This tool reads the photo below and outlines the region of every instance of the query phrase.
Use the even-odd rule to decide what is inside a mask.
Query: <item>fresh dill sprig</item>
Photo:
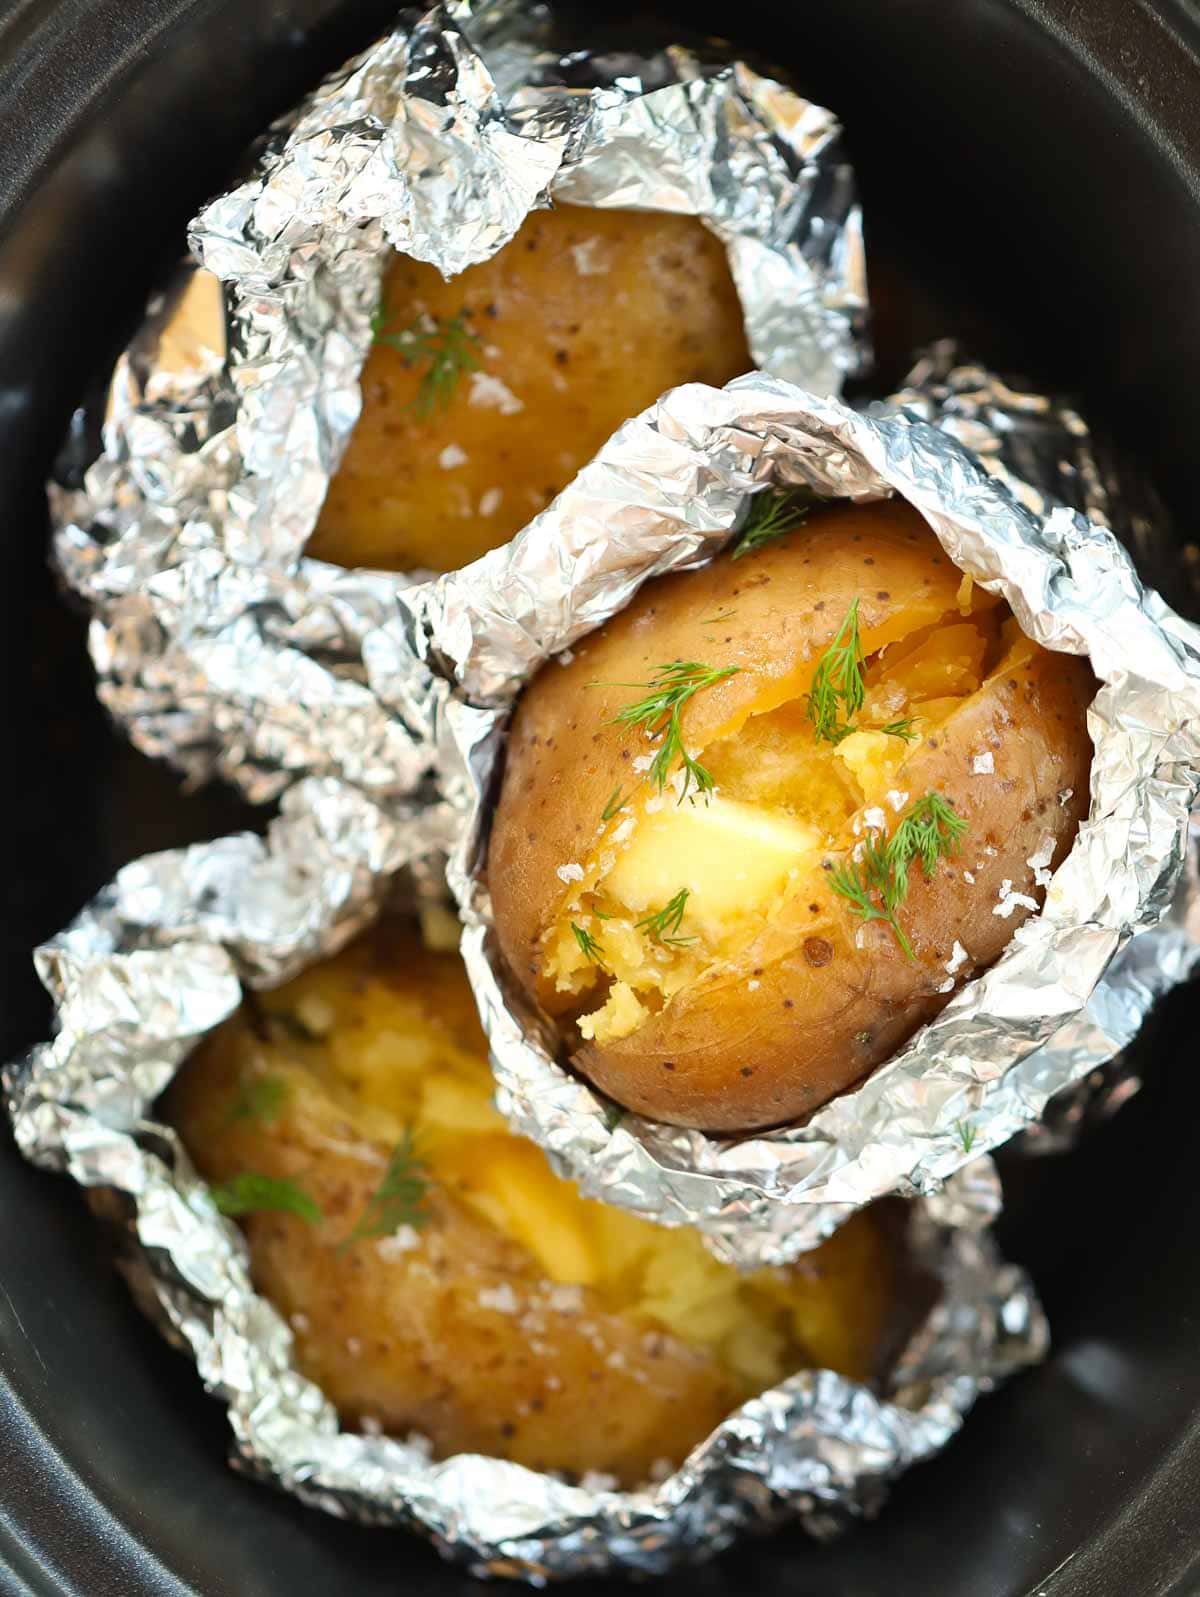
[[[369,1200],[362,1216],[344,1243],[344,1247],[365,1239],[392,1235],[404,1224],[420,1230],[431,1216],[426,1205],[430,1184],[428,1166],[417,1156],[412,1130],[407,1128],[391,1155],[381,1183]]]
[[[464,372],[479,370],[480,337],[468,324],[469,310],[464,309],[454,316],[441,319],[425,314],[399,330],[389,327],[386,311],[382,309],[373,314],[370,325],[374,342],[384,344],[396,350],[408,366],[424,366],[413,408],[420,417],[427,418],[448,405]]]
[[[941,795],[931,791],[912,805],[887,841],[874,832],[864,845],[858,862],[846,861],[830,874],[831,889],[847,900],[852,910],[865,921],[880,920],[889,926],[907,958],[916,959],[910,943],[895,913],[908,896],[909,864],[919,858],[926,878],[931,879],[939,859],[957,852],[967,824]]]
[[[626,801],[618,785],[607,801],[601,816],[602,822],[606,822],[612,819],[624,808]]]
[[[813,502],[812,491],[803,487],[794,487],[783,490],[760,493],[754,498],[737,542],[732,549],[732,558],[736,560],[755,552],[765,544],[791,532],[803,523]]]
[[[677,760],[683,765],[684,779],[678,800],[681,804],[693,785],[699,794],[706,795],[712,791],[714,784],[710,773],[688,753],[682,741],[681,710],[696,693],[739,672],[741,667],[714,668],[695,661],[673,661],[661,666],[656,677],[649,682],[621,684],[649,689],[647,696],[622,710],[614,718],[614,723],[629,727],[641,727],[648,738],[661,740],[648,772],[660,792],[665,788],[669,775]]]
[[[958,851],[961,838],[967,829],[967,822],[957,814],[952,804],[938,793],[931,791],[913,805],[897,830],[893,840],[899,851],[905,852],[908,858],[918,857],[921,861],[926,879],[932,878],[938,859]]]
[[[231,1103],[226,1119],[227,1124],[245,1120],[268,1123],[276,1119],[281,1111],[290,1091],[289,1085],[285,1077],[268,1075],[259,1077],[253,1077],[241,1083]]]
[[[960,1120],[955,1122],[955,1130],[959,1138],[964,1154],[970,1154],[977,1138],[977,1128],[964,1121]]]
[[[865,921],[880,920],[889,926],[905,954],[911,960],[915,958],[909,941],[896,918],[896,910],[904,898],[907,888],[906,866],[903,872],[903,891],[888,861],[886,845],[874,834],[864,845],[861,859],[856,864],[848,861],[834,869],[830,877],[830,885],[833,891],[847,900],[851,909]]]
[[[672,946],[686,946],[697,941],[693,936],[679,937],[678,933],[691,890],[683,887],[662,909],[649,915],[635,923],[636,929],[645,930],[653,939],[661,944]]]
[[[908,742],[915,740],[918,735],[914,729],[914,720],[911,716],[884,725],[880,730],[884,734],[896,737]]]
[[[815,739],[837,744],[852,732],[851,719],[862,707],[865,698],[864,675],[865,660],[862,649],[858,623],[859,600],[855,598],[832,642],[818,663],[807,700],[807,715],[813,726]]]
[[[571,928],[576,942],[580,950],[586,959],[595,964],[602,970],[606,970],[604,951],[602,945],[587,930],[572,921]]]
[[[235,1217],[258,1211],[279,1211],[292,1213],[309,1223],[318,1223],[322,1217],[320,1208],[306,1192],[290,1179],[272,1177],[253,1171],[244,1171],[228,1181],[209,1187],[210,1194],[219,1212],[228,1217]]]

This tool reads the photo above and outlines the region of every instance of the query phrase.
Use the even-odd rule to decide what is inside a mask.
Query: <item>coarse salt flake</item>
[[[479,503],[479,514],[484,517],[489,517],[495,514],[503,499],[503,493],[500,488],[494,487],[486,491],[482,496]]]
[[[944,967],[949,974],[954,975],[967,961],[969,956],[966,950],[960,942],[955,939],[950,959],[945,962]]]
[[[379,1239],[376,1244],[376,1249],[380,1256],[386,1260],[394,1260],[419,1247],[420,1239],[418,1232],[413,1226],[404,1223],[392,1234]]]
[[[972,762],[972,770],[974,774],[994,774],[994,757],[990,751],[985,751],[974,756]]]
[[[523,403],[500,378],[484,371],[477,371],[470,374],[471,388],[469,403],[474,407],[498,409],[502,415],[511,415],[519,413],[525,408]]]
[[[557,1284],[552,1287],[547,1295],[547,1300],[551,1308],[560,1313],[577,1313],[583,1308],[583,1297],[582,1288],[575,1284]]]
[[[1013,882],[1009,879],[1005,879],[1001,882],[998,894],[999,902],[993,906],[992,914],[1008,919],[1018,907],[1025,907],[1036,911],[1038,906],[1036,901],[1027,895],[1013,890]]]
[[[591,238],[570,248],[576,271],[580,276],[606,275],[609,270],[608,264],[595,260],[595,252],[602,242],[597,238]]]
[[[476,1299],[481,1307],[505,1314],[516,1314],[518,1306],[518,1301],[512,1286],[505,1281],[493,1288],[481,1288]]]
[[[583,866],[575,862],[569,862],[559,866],[556,870],[557,877],[565,884],[582,881],[584,876]]]
[[[438,465],[445,470],[451,470],[466,464],[469,458],[466,452],[457,444],[451,443],[444,447],[438,456]]]
[[[639,755],[634,757],[632,764],[633,769],[636,773],[641,774],[647,771],[654,764],[654,756],[650,755]]]
[[[886,802],[891,806],[894,812],[899,813],[907,803],[909,798],[908,792],[897,790],[889,790],[885,795]]]
[[[1055,839],[1047,833],[1041,840],[1036,851],[1025,862],[1033,872],[1035,884],[1040,887],[1047,887],[1051,880],[1051,873],[1048,868],[1055,850]]]

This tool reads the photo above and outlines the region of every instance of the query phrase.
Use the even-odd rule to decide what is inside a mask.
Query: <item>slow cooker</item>
[[[1200,10],[1185,0],[847,0],[812,8],[749,0],[732,9],[707,1],[626,13],[618,6],[579,5],[580,28],[706,31],[786,69],[802,91],[835,108],[848,127],[866,208],[881,387],[902,374],[910,350],[928,338],[951,335],[991,365],[1075,390],[1164,495],[1184,546],[1200,500]],[[82,394],[95,385],[182,241],[187,216],[235,173],[248,144],[272,117],[388,24],[395,7],[378,0],[7,0],[0,13],[0,503],[3,507],[3,691],[8,713],[1,1027],[5,1057],[42,1035],[49,1020],[27,956],[129,857],[263,821],[218,789],[181,797],[175,777],[131,752],[108,727],[93,695],[82,618],[64,607],[47,567],[44,480]],[[1072,1156],[1004,1162],[1009,1204],[1000,1239],[1041,1288],[1056,1338],[1049,1362],[979,1407],[947,1454],[903,1479],[881,1519],[825,1547],[794,1534],[738,1547],[711,1566],[661,1584],[663,1594],[788,1591],[830,1597],[1157,1597],[1200,1589],[1200,1358],[1200,1275],[1194,1264],[1200,1205],[1190,1165],[1200,1089],[1190,1056],[1200,999],[1186,988],[1162,1006],[1136,1047],[1144,1092]],[[139,1318],[75,1189],[31,1169],[0,1139],[0,1593],[23,1597],[335,1597],[466,1591],[471,1583],[414,1538],[341,1524],[239,1479],[227,1468],[224,1418],[186,1367]],[[1181,557],[1177,606],[1200,615]]]

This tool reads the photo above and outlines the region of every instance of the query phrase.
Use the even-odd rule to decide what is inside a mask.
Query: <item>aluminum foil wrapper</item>
[[[1151,484],[1124,459],[1117,440],[1090,424],[1070,397],[1041,393],[1026,382],[997,374],[967,357],[955,340],[941,340],[922,352],[898,392],[879,404],[880,413],[901,409],[940,428],[965,446],[985,469],[1036,515],[1045,515],[1057,505],[1066,505],[1113,532],[1133,557],[1140,576],[1170,597],[1194,598],[1194,578],[1169,515]]]
[[[601,1480],[576,1484],[493,1458],[463,1454],[435,1463],[423,1441],[342,1432],[331,1404],[291,1365],[292,1331],[275,1309],[253,1291],[242,1234],[219,1214],[173,1131],[153,1120],[155,1100],[196,1042],[235,1011],[244,985],[271,986],[340,943],[380,907],[397,870],[418,866],[445,843],[445,812],[433,807],[398,821],[346,785],[312,778],[290,789],[266,840],[244,835],[147,857],[125,868],[73,924],[37,953],[38,968],[57,1005],[58,1034],[5,1074],[18,1145],[37,1164],[67,1172],[126,1222],[131,1280],[140,1302],[194,1359],[205,1385],[227,1404],[238,1466],[335,1515],[420,1529],[448,1556],[477,1572],[533,1581],[622,1570],[651,1574],[709,1558],[741,1533],[797,1520],[820,1536],[880,1507],[889,1480],[946,1444],[979,1394],[1044,1355],[1048,1337],[1041,1309],[1023,1272],[1002,1262],[987,1230],[999,1191],[987,1160],[935,1198],[911,1205],[908,1244],[915,1264],[941,1292],[879,1391],[824,1370],[801,1373],[736,1410],[668,1479],[634,1492],[611,1491]]]
[[[1070,397],[1042,393],[1024,381],[999,375],[967,357],[955,340],[941,340],[921,354],[898,392],[878,405],[878,414],[903,411],[942,429],[972,452],[979,464],[1037,516],[1064,504],[1112,531],[1132,556],[1140,576],[1172,598],[1195,605],[1195,567],[1153,486],[1122,457],[1118,441],[1091,426]],[[1106,1061],[1051,1099],[1042,1115],[1015,1139],[1014,1148],[1028,1154],[1067,1152],[1092,1125],[1112,1115],[1140,1089],[1141,1081],[1130,1058],[1122,1051],[1106,1059],[1102,1033],[1088,1040],[1093,1055]],[[1146,984],[1140,1005],[1144,1014],[1165,991],[1189,978],[1200,939],[1200,841],[1193,821],[1192,842],[1168,922],[1138,943],[1136,979]]]
[[[1006,1142],[1131,1041],[1156,994],[1191,972],[1198,954],[1194,867],[1185,872],[1189,813],[1200,777],[1200,633],[1142,584],[1113,533],[1060,504],[1037,513],[981,467],[952,435],[897,408],[871,416],[767,377],[746,376],[720,391],[689,384],[622,428],[566,492],[507,547],[404,596],[407,618],[375,680],[382,695],[407,646],[449,685],[443,737],[461,768],[446,790],[467,824],[450,876],[465,917],[464,952],[492,1047],[501,1106],[516,1129],[540,1142],[586,1192],[667,1223],[699,1225],[715,1253],[740,1263],[780,1263],[815,1245],[854,1209],[888,1192],[926,1193],[978,1154]],[[511,706],[533,672],[623,607],[645,579],[711,558],[739,525],[755,492],[800,483],[820,495],[864,502],[897,492],[923,513],[956,565],[1008,602],[1023,629],[1044,647],[1088,656],[1101,686],[1088,715],[1094,750],[1089,817],[1048,887],[1043,911],[1020,927],[1000,961],[967,986],[889,1062],[799,1126],[739,1139],[718,1139],[624,1114],[560,1065],[558,1037],[515,990],[496,948],[484,868],[493,777]]]
[[[95,614],[90,641],[103,701],[141,749],[173,760],[197,783],[215,774],[237,783],[253,801],[270,799],[302,775],[340,776],[382,801],[418,790],[429,774],[422,716],[383,709],[365,685],[362,638],[394,604],[404,577],[338,570],[301,555],[361,404],[359,381],[386,261],[395,248],[453,275],[501,250],[533,209],[556,202],[696,214],[724,241],[758,366],[822,391],[835,389],[864,362],[865,277],[860,213],[836,118],[741,63],[711,61],[678,46],[652,56],[555,54],[543,8],[485,0],[403,12],[395,30],[330,79],[268,136],[250,178],[203,209],[190,230],[193,259],[151,304],[148,319],[118,364],[110,389],[99,458],[79,430],[88,467],[52,493],[59,570]]]

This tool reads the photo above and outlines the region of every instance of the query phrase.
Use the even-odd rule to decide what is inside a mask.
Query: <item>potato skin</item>
[[[960,858],[942,862],[929,883],[915,867],[902,918],[916,957],[910,963],[885,925],[863,922],[823,883],[790,915],[768,926],[737,965],[675,995],[658,1014],[623,1039],[577,1045],[571,1062],[618,1102],[659,1121],[715,1131],[742,1131],[795,1121],[862,1078],[948,1002],[947,967],[957,940],[971,955],[954,973],[955,987],[997,958],[1029,910],[995,915],[1003,881],[1015,892],[1041,898],[1028,860],[1048,833],[1055,839],[1052,867],[1063,858],[1086,811],[1091,753],[1085,714],[1095,686],[1086,661],[1039,650],[988,682],[908,755],[901,785],[913,798],[937,790],[968,823]],[[694,752],[741,725],[750,713],[801,694],[856,596],[866,654],[898,635],[953,611],[960,577],[916,512],[899,502],[815,512],[801,530],[740,563],[721,558],[701,570],[649,583],[625,612],[578,647],[572,665],[547,667],[532,683],[516,711],[489,851],[489,876],[501,948],[517,976],[550,1013],[565,1007],[546,974],[541,938],[565,899],[556,868],[594,853],[600,816],[613,789],[633,786],[629,758],[638,746],[611,718],[631,697],[629,689],[584,684],[645,682],[665,660],[740,665],[742,672],[697,695],[683,712],[684,743]],[[971,757],[983,749],[993,754],[994,774],[976,774]]]
[[[421,374],[384,342],[372,347],[362,377],[363,409],[306,552],[334,563],[397,569],[453,570],[508,540],[559,492],[617,427],[675,385],[694,380],[718,386],[752,367],[737,296],[721,244],[694,217],[563,207],[531,214],[514,239],[491,259],[446,282],[432,266],[397,255],[383,286],[389,327],[404,328],[423,312],[445,319],[467,309],[481,344],[481,370],[502,382],[519,406],[480,403],[467,373],[445,408],[423,417],[413,409]]]
[[[415,1430],[430,1438],[439,1456],[478,1451],[539,1468],[610,1473],[629,1486],[644,1480],[660,1457],[680,1458],[740,1401],[734,1387],[714,1361],[667,1335],[655,1335],[588,1300],[585,1314],[555,1307],[556,1295],[523,1249],[487,1227],[441,1182],[430,1196],[432,1218],[420,1233],[420,1247],[400,1253],[369,1239],[340,1249],[378,1186],[388,1153],[340,1115],[333,1100],[294,1088],[286,1108],[269,1127],[227,1119],[250,1036],[235,1023],[189,1063],[172,1091],[168,1112],[202,1173],[216,1183],[247,1169],[298,1182],[320,1207],[325,1220],[315,1227],[288,1213],[256,1212],[243,1218],[256,1285],[292,1323],[298,1367],[322,1388],[351,1427],[372,1420],[396,1435]],[[488,1304],[503,1304],[513,1292],[518,1313]]]
[[[218,1183],[248,1170],[296,1183],[319,1205],[323,1220],[312,1225],[288,1213],[256,1212],[242,1218],[255,1284],[293,1325],[297,1366],[323,1389],[350,1427],[375,1422],[392,1434],[423,1433],[440,1456],[477,1451],[543,1469],[609,1473],[629,1487],[645,1481],[659,1460],[678,1461],[748,1394],[718,1357],[613,1302],[611,1283],[565,1289],[551,1281],[533,1253],[482,1218],[470,1195],[487,1189],[486,1166],[498,1160],[508,1182],[532,1161],[557,1191],[570,1188],[550,1175],[540,1151],[509,1133],[487,1104],[491,1078],[471,995],[458,956],[432,954],[392,923],[239,1014],[189,1059],[162,1105],[203,1176]],[[899,1303],[916,1297],[887,1211],[857,1216],[791,1272],[761,1272],[760,1292],[784,1297],[803,1318],[799,1335],[815,1361],[869,1379],[900,1326]],[[457,1050],[456,1079],[472,1087],[476,1103],[440,1141],[424,1144],[431,1170],[427,1223],[413,1234],[347,1242],[379,1183],[397,1132],[391,1093],[400,1078],[399,1106],[446,1071],[447,1049]],[[303,1000],[334,1008],[341,1053],[281,1035],[271,1016],[304,1015]],[[268,1117],[243,1113],[246,1087],[268,1075],[288,1089]],[[605,1226],[655,1228],[571,1196],[571,1203],[603,1215]],[[667,1271],[674,1280],[681,1233],[661,1233],[674,1240]],[[378,1005],[379,990],[404,999],[404,1011]]]

